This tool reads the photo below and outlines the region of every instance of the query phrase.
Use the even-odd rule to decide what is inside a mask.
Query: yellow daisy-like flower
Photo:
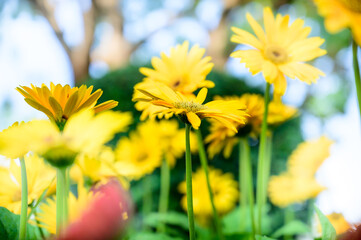
[[[340,31],[345,28],[350,28],[352,32],[354,40],[361,46],[361,28],[360,24],[361,20],[361,2],[358,0],[313,0],[318,9],[319,14],[325,18],[325,26],[327,30],[331,33],[336,33]]]
[[[177,158],[179,158],[184,154],[185,150],[184,138],[185,134],[185,129],[179,129],[178,121],[174,120],[164,121],[166,120],[156,121],[150,120],[139,125],[138,124],[137,131],[144,135],[148,135],[153,137],[153,141],[158,141],[159,145],[162,150],[162,154],[168,162],[170,166],[174,166]],[[190,139],[191,149],[193,152],[197,151],[197,142],[195,134],[192,131],[190,134]]]
[[[71,164],[78,153],[97,154],[103,145],[113,137],[115,133],[126,130],[132,119],[130,113],[124,113],[108,111],[103,112],[94,116],[94,111],[90,110],[85,110],[73,115],[66,123],[63,132],[53,123],[47,120],[36,120],[10,128],[0,133],[0,154],[14,159],[22,156],[31,151],[35,152],[41,155],[52,164],[56,166],[62,166]]]
[[[283,207],[296,202],[301,202],[307,200],[307,199],[316,197],[319,193],[325,189],[325,188],[318,183],[315,178],[316,172],[325,159],[329,156],[329,149],[332,143],[333,142],[325,137],[321,137],[318,140],[301,143],[293,152],[289,158],[287,164],[288,170],[279,176],[272,176],[269,183],[268,189],[271,202],[276,205]]]
[[[239,138],[237,137],[235,132],[226,127],[222,124],[216,121],[211,121],[211,125],[209,130],[210,134],[204,139],[205,143],[209,144],[207,150],[210,159],[213,159],[215,155],[219,153],[223,150],[223,155],[225,158],[229,158],[235,145],[239,142]]]
[[[78,193],[76,198],[72,192],[70,192],[69,197],[69,218],[68,225],[77,220],[86,209],[89,204],[96,196],[91,191],[87,191],[83,184],[78,183]],[[56,234],[56,201],[52,198],[48,198],[45,203],[40,204],[40,211],[37,213],[36,220],[39,221],[39,226],[48,230],[52,234]]]
[[[258,94],[245,94],[240,97],[236,96],[230,97],[223,97],[225,98],[218,97],[215,99],[239,101],[241,104],[246,106],[246,111],[248,115],[246,118],[246,125],[237,125],[238,134],[237,134],[218,122],[214,121],[211,122],[210,133],[206,138],[204,142],[209,143],[208,149],[208,153],[211,159],[223,149],[223,154],[225,158],[229,158],[232,152],[233,148],[238,142],[240,136],[246,136],[248,135],[255,138],[259,135],[264,111],[264,98]],[[275,127],[295,116],[298,109],[285,105],[281,102],[272,101],[269,105],[268,123],[271,127]]]
[[[237,202],[239,197],[239,193],[237,185],[237,181],[235,181],[231,173],[223,173],[220,169],[209,169],[209,178],[214,200],[214,203],[218,213],[223,215],[229,212],[235,208]],[[194,213],[197,218],[204,219],[204,218],[208,219],[212,217],[213,215],[212,207],[208,191],[206,177],[204,172],[202,169],[198,169],[192,176],[193,192],[193,207]],[[179,191],[184,195],[181,200],[181,205],[184,210],[188,209],[187,208],[186,187],[186,183],[184,180],[179,186]]]
[[[284,104],[280,101],[271,101],[269,104],[269,110],[267,120],[268,124],[272,127],[278,126],[283,123],[297,116],[298,112],[297,108],[292,107]]]
[[[194,129],[198,129],[201,123],[201,119],[206,118],[211,118],[219,121],[229,128],[237,132],[237,130],[233,123],[244,124],[246,113],[244,110],[245,106],[243,106],[237,101],[221,101],[223,100],[213,101],[203,104],[208,91],[206,88],[202,88],[199,92],[196,98],[192,97],[187,97],[179,92],[175,92],[164,84],[154,84],[152,88],[147,89],[139,88],[134,88],[145,95],[141,98],[134,98],[133,101],[149,102],[154,105],[164,107],[154,114],[161,114],[162,117],[165,114],[173,113],[179,116],[183,122],[191,124]]]
[[[280,207],[285,207],[291,204],[304,201],[311,198],[315,198],[319,193],[326,188],[322,186],[313,178],[301,177],[291,175],[286,173],[279,176],[271,176],[268,187],[269,197],[272,203]]]
[[[30,204],[40,198],[40,197],[47,188],[49,188],[52,183],[55,179],[56,174],[54,169],[53,169],[48,165],[45,164],[43,159],[36,155],[28,155],[24,157],[24,159],[27,168],[28,190],[28,204]],[[0,167],[0,179],[2,186],[0,189],[0,206],[4,207],[16,214],[20,214],[21,206],[21,171],[20,166],[16,164],[15,160],[11,160],[9,168],[5,167]]]
[[[329,220],[335,229],[336,231],[337,236],[346,232],[352,227],[351,224],[349,224],[341,213],[332,213],[326,216]],[[319,232],[322,232],[321,227],[319,227]]]
[[[157,128],[150,128],[152,129],[147,129],[148,133],[138,131],[131,133],[129,138],[124,138],[120,139],[115,150],[115,161],[113,165],[117,172],[122,175],[130,179],[135,180],[139,179],[145,175],[152,173],[155,169],[161,165],[162,157],[162,151],[159,140],[157,140]]]
[[[301,176],[309,177],[313,177],[318,169],[321,165],[330,155],[330,147],[334,142],[324,136],[314,140],[304,142],[298,145],[296,149],[292,153],[287,162],[288,167],[288,171],[294,175]]]
[[[211,57],[204,57],[205,49],[201,48],[197,45],[193,46],[189,51],[189,44],[187,40],[182,44],[170,49],[169,56],[162,52],[160,58],[156,57],[153,57],[151,62],[154,69],[142,67],[139,71],[146,76],[143,81],[135,86],[135,88],[147,88],[147,85],[152,84],[155,82],[163,83],[175,91],[178,91],[185,95],[192,95],[194,91],[200,88],[205,87],[209,88],[214,87],[214,83],[206,79],[206,77],[213,67],[213,63],[210,62]],[[143,111],[141,118],[143,120],[148,116],[160,108],[145,102],[138,102],[135,106],[138,110]],[[141,93],[135,91],[134,98],[138,98],[141,97]]]
[[[304,23],[303,19],[296,19],[293,23],[289,25],[289,15],[283,16],[278,13],[275,19],[271,9],[266,7],[263,14],[265,31],[250,14],[246,15],[247,19],[251,26],[256,36],[253,35],[241,29],[234,27],[232,29],[235,34],[232,36],[231,41],[236,43],[248,45],[255,49],[239,50],[232,53],[230,57],[240,58],[242,64],[243,62],[253,75],[262,72],[267,83],[274,84],[274,94],[284,95],[287,85],[286,76],[294,79],[296,78],[309,84],[315,82],[320,76],[324,76],[324,72],[304,62],[310,61],[327,53],[318,47],[324,42],[324,38],[316,37],[307,38],[311,30],[311,27],[303,27]]]
[[[68,85],[63,86],[59,84],[55,85],[50,82],[50,89],[43,83],[41,88],[31,85],[31,87],[22,86],[15,88],[25,97],[25,101],[34,108],[46,114],[50,120],[60,123],[67,120],[75,113],[83,109],[93,109],[96,113],[114,108],[118,105],[118,102],[111,100],[98,105],[95,105],[103,92],[103,91],[99,89],[92,93],[93,86],[88,87],[84,85],[72,88]]]

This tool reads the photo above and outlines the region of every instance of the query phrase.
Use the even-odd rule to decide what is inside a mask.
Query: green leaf
[[[151,213],[146,216],[144,220],[144,224],[149,226],[154,227],[158,226],[159,223],[168,224],[178,226],[186,230],[188,230],[188,218],[185,214],[177,212],[170,212],[166,213]]]
[[[278,238],[281,236],[288,235],[293,235],[311,232],[311,230],[308,225],[307,225],[301,221],[298,220],[294,220],[294,221],[288,223],[277,230],[271,237]]]
[[[155,240],[153,239],[162,240],[182,240],[182,238],[175,237],[171,237],[165,234],[161,233],[144,232],[140,232],[130,237],[129,240]]]
[[[256,240],[275,240],[277,239],[267,237],[265,236],[256,235]]]
[[[13,240],[18,239],[19,231],[20,216],[13,213],[3,207],[0,207],[0,239],[3,240]],[[38,239],[37,232],[37,228],[29,224],[28,223],[27,228],[26,239]]]
[[[251,233],[251,227],[252,229],[251,223],[251,219],[250,217],[242,218],[241,215],[241,210],[242,212],[244,208],[238,207],[231,212],[225,216],[224,216],[222,220],[223,224],[223,233],[226,235],[230,235],[247,233]],[[267,234],[270,232],[271,228],[271,220],[273,217],[266,214],[269,211],[270,207],[268,204],[267,206],[263,208],[262,232]],[[247,206],[246,211],[247,216],[250,216],[250,210]],[[257,210],[255,205],[255,215],[256,217]]]
[[[320,221],[322,230],[322,240],[336,240],[336,232],[333,226],[325,215],[318,209],[316,205],[314,205],[314,208]]]

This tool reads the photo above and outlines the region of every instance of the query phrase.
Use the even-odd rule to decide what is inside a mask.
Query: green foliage
[[[267,237],[265,236],[256,235],[256,240],[275,240],[277,239]]]
[[[314,207],[320,222],[322,230],[322,240],[336,240],[336,236],[337,238],[336,232],[333,226],[328,219],[319,209],[315,204]]]
[[[188,230],[188,218],[186,214],[177,212],[170,212],[166,213],[151,213],[146,216],[144,220],[144,224],[148,226],[155,227],[156,227],[160,224],[164,224],[178,226],[186,230]]]
[[[13,213],[3,207],[0,207],[0,239],[3,240],[15,240],[19,238],[19,230],[20,216]],[[37,236],[38,232],[37,228],[29,224],[28,223],[27,228],[26,239],[36,239],[40,238]]]
[[[312,232],[311,231],[310,227],[301,221],[297,220],[295,220],[293,221],[288,223],[280,228],[272,234],[272,237],[277,238],[278,238],[282,236],[288,236],[306,233]]]
[[[129,239],[130,240],[155,240],[153,239],[162,240],[182,240],[182,238],[175,237],[171,237],[166,234],[162,233],[145,232],[141,232],[131,236]]]

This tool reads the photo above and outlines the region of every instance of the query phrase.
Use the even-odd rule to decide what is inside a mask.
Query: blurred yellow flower
[[[315,198],[319,193],[325,189],[325,188],[318,183],[315,178],[311,178],[295,176],[285,173],[278,176],[272,176],[269,182],[268,189],[270,201],[275,205],[281,207],[285,207],[291,204],[304,201],[311,198]]]
[[[113,165],[117,172],[122,175],[130,179],[136,180],[148,174],[152,173],[155,169],[161,165],[162,157],[162,150],[156,136],[158,129],[154,128],[149,128],[146,133],[137,131],[130,134],[129,138],[125,137],[120,139],[115,150],[115,161]]]
[[[140,72],[146,76],[142,82],[137,84],[134,88],[148,88],[147,85],[157,82],[163,83],[175,91],[180,92],[185,95],[191,95],[196,90],[203,87],[209,88],[214,87],[214,83],[206,79],[207,74],[211,71],[213,65],[210,61],[212,57],[204,57],[205,49],[201,48],[197,45],[193,46],[189,51],[189,44],[187,40],[182,44],[170,49],[169,56],[162,52],[160,58],[156,57],[153,57],[151,62],[154,69],[144,67],[140,68]],[[143,111],[141,118],[143,120],[148,116],[159,109],[159,107],[150,104],[146,102],[138,102],[135,106],[138,110]],[[134,94],[134,98],[139,98],[142,94],[136,91]]]
[[[237,201],[239,197],[239,193],[237,185],[237,181],[235,181],[231,173],[222,173],[222,170],[210,168],[209,171],[209,177],[211,188],[213,193],[214,203],[218,213],[221,215],[223,215],[235,208]],[[202,221],[205,219],[210,219],[213,215],[212,208],[207,186],[206,177],[203,169],[199,169],[192,175],[193,193],[193,203],[194,213],[196,217]],[[179,184],[179,191],[184,195],[181,200],[181,205],[184,210],[188,209],[187,208],[186,187],[186,183],[185,181]]]
[[[318,169],[325,160],[329,157],[330,153],[330,147],[333,143],[333,141],[324,136],[317,138],[319,139],[304,142],[298,145],[296,149],[292,153],[287,162],[288,167],[288,171],[292,174],[296,176],[313,177]]]
[[[329,149],[332,143],[332,141],[325,137],[320,137],[319,139],[302,143],[293,151],[287,162],[287,171],[279,176],[272,176],[269,182],[268,190],[270,199],[271,202],[277,206],[284,207],[293,203],[305,201],[310,198],[314,198],[326,188],[322,186],[316,181],[315,176],[316,172],[320,166],[329,155]]]
[[[131,115],[128,113],[124,113],[108,111],[103,112],[94,116],[94,111],[90,110],[84,110],[73,115],[67,122],[63,131],[60,131],[56,125],[46,120],[36,120],[10,128],[0,133],[0,154],[4,155],[10,158],[15,158],[20,157],[31,151],[38,153],[55,166],[62,166],[71,164],[74,160],[76,155],[80,153],[97,154],[103,145],[113,137],[115,133],[126,130],[127,126],[131,123]]]
[[[289,26],[289,15],[283,16],[278,13],[275,19],[271,9],[267,7],[263,12],[265,31],[261,27],[250,14],[246,15],[247,19],[251,26],[256,36],[253,35],[241,29],[234,27],[232,29],[235,34],[232,36],[231,41],[236,43],[248,45],[255,49],[245,50],[238,50],[232,53],[230,57],[240,58],[242,64],[243,62],[253,75],[262,72],[267,83],[274,84],[274,94],[284,95],[287,85],[286,76],[294,79],[296,78],[309,84],[315,82],[320,76],[324,76],[324,73],[311,65],[304,63],[326,54],[325,50],[318,48],[324,42],[324,38],[316,37],[307,38],[311,30],[311,27],[303,27],[304,23],[303,19],[297,19]]]
[[[36,155],[32,154],[30,155],[26,155],[24,158],[27,169],[28,189],[28,205],[40,198],[43,193],[52,183],[55,179],[56,174],[55,170],[48,165],[45,164],[43,159]],[[20,167],[15,160],[10,160],[10,168],[4,167],[0,167],[0,181],[2,185],[0,189],[0,206],[4,207],[16,214],[20,214],[21,204],[21,171]]]
[[[76,198],[72,192],[70,192],[69,197],[69,218],[68,225],[78,219],[87,208],[89,204],[96,196],[91,191],[87,191],[83,184],[79,182],[78,187],[77,196]],[[39,211],[36,216],[36,220],[39,222],[39,226],[44,228],[48,230],[52,234],[56,234],[56,201],[52,198],[48,198],[45,203],[40,204]]]
[[[166,120],[156,121],[150,120],[138,125],[137,130],[139,132],[143,135],[148,135],[153,137],[153,141],[157,141],[159,145],[162,150],[162,155],[168,162],[170,166],[174,166],[177,158],[179,158],[184,154],[185,150],[185,139],[184,141],[185,133],[185,129],[179,129],[178,121],[174,120],[164,121]],[[193,152],[197,151],[197,140],[195,134],[191,131],[190,136],[191,151]]]
[[[201,119],[206,118],[211,118],[219,121],[229,128],[237,132],[237,130],[234,123],[241,124],[245,123],[246,112],[244,111],[245,107],[241,105],[238,101],[224,101],[220,100],[216,101],[212,101],[205,104],[202,104],[206,98],[208,90],[206,88],[202,88],[199,92],[196,98],[192,97],[187,97],[179,92],[175,92],[164,84],[154,84],[148,89],[136,88],[136,91],[140,91],[144,96],[140,98],[134,98],[133,101],[140,101],[149,102],[154,105],[163,107],[164,108],[153,114],[163,114],[159,116],[162,117],[166,114],[173,113],[180,117],[183,122],[191,124],[194,129],[198,129],[201,123]]]
[[[331,33],[336,33],[346,28],[350,28],[352,32],[354,40],[361,46],[361,28],[360,24],[361,20],[361,2],[358,0],[313,0],[318,9],[319,14],[325,18],[325,26],[327,30]]]
[[[46,114],[50,120],[60,123],[67,120],[75,113],[83,109],[93,109],[96,113],[114,108],[118,105],[118,102],[111,100],[98,105],[95,105],[103,92],[99,89],[92,94],[93,86],[88,87],[84,85],[72,88],[68,85],[63,86],[59,84],[55,85],[50,82],[50,89],[43,83],[41,87],[37,87],[31,84],[31,87],[22,86],[15,88],[25,97],[25,101],[34,108]]]

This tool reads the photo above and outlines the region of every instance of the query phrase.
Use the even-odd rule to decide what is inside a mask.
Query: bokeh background
[[[215,65],[214,70],[208,78],[216,82],[216,88],[210,90],[210,94],[240,94],[244,91],[262,92],[264,81],[261,75],[252,76],[244,66],[236,59],[229,58],[229,55],[237,46],[229,41],[231,33],[230,26],[236,26],[251,30],[244,16],[248,11],[257,19],[261,19],[263,6],[271,6],[280,13],[290,15],[291,19],[300,18],[305,19],[306,25],[312,27],[311,36],[320,36],[326,39],[322,47],[328,50],[328,54],[315,61],[314,65],[326,73],[326,77],[321,78],[318,83],[310,86],[302,82],[289,80],[288,89],[282,101],[300,109],[300,116],[275,134],[275,150],[272,172],[276,174],[285,168],[284,162],[292,149],[303,140],[314,139],[324,134],[334,140],[330,158],[325,161],[317,175],[319,182],[328,188],[317,198],[317,204],[324,213],[341,212],[350,223],[361,222],[361,192],[359,191],[361,182],[361,155],[360,120],[358,112],[351,59],[350,34],[347,30],[335,35],[330,35],[325,31],[322,18],[317,15],[317,11],[311,0],[276,0],[270,1],[228,0],[21,0],[0,0],[0,129],[4,129],[16,121],[26,121],[36,118],[46,118],[43,114],[29,107],[15,88],[20,85],[59,83],[75,86],[85,83],[104,89],[103,101],[112,98],[120,101],[119,110],[132,110],[131,93],[133,84],[143,79],[137,68],[149,64],[151,58],[186,40],[207,49],[207,55],[211,56]],[[233,162],[220,160],[214,164],[222,165],[224,170],[233,169]],[[242,88],[238,93],[234,86]]]

